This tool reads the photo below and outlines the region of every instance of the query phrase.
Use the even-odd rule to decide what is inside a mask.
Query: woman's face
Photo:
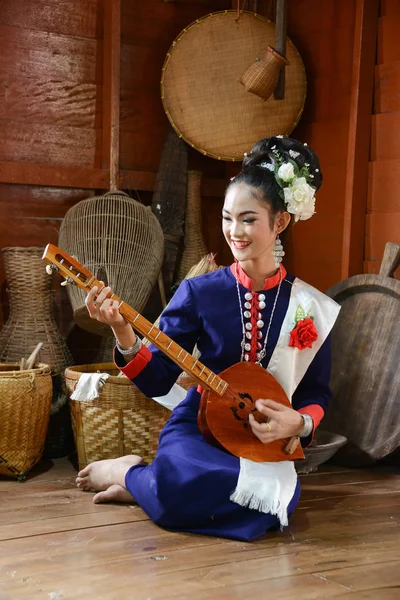
[[[270,215],[270,207],[264,203],[260,203],[252,193],[252,188],[245,183],[241,182],[236,184],[232,184],[227,191],[222,213],[224,237],[230,247],[235,259],[241,262],[251,260],[265,260],[267,264],[273,259],[271,254],[279,228],[277,221],[271,230]]]

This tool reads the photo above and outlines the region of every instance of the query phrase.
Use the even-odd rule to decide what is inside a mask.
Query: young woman
[[[268,420],[260,424],[250,415],[249,422],[252,432],[264,443],[299,435],[304,446],[309,444],[330,400],[330,332],[339,311],[338,305],[316,289],[287,273],[281,262],[283,253],[279,236],[288,226],[291,220],[306,220],[314,214],[315,192],[322,182],[318,159],[308,146],[292,139],[279,136],[260,140],[244,158],[242,171],[228,184],[222,214],[224,235],[235,259],[233,265],[203,276],[183,281],[161,318],[160,329],[191,354],[196,343],[201,353],[201,362],[217,373],[242,360],[256,362],[276,377],[293,403],[290,409],[267,398],[257,399],[256,407]],[[300,489],[293,462],[255,463],[208,444],[199,429],[197,419],[201,393],[193,386],[182,403],[174,409],[160,436],[158,453],[152,465],[144,465],[138,455],[91,463],[77,475],[77,487],[98,491],[93,502],[117,501],[138,503],[155,523],[168,528],[250,541],[272,528],[285,526],[299,499]],[[95,288],[87,295],[87,307],[91,317],[111,326],[116,337],[115,362],[122,372],[148,397],[167,395],[181,370],[158,349],[144,346],[121,315],[115,302],[106,298],[110,290],[107,286],[99,294]]]

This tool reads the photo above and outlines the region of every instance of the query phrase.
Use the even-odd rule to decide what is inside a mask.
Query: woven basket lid
[[[306,77],[303,62],[293,43],[287,38],[286,56],[289,61],[285,77],[285,99],[275,100],[273,95],[266,101],[247,91],[239,82],[240,77],[256,58],[264,56],[268,45],[275,45],[275,25],[258,14],[242,11],[238,20],[236,11],[231,10],[209,14],[188,26],[174,41],[166,57],[162,71],[161,92],[164,109],[177,134],[189,144],[204,154],[223,160],[242,161],[244,153],[259,139],[279,134],[288,135],[299,121],[303,109],[306,92]]]

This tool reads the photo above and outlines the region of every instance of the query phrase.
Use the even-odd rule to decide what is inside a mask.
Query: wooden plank
[[[290,272],[296,273],[296,276],[306,281],[318,289],[324,292],[341,279],[341,263],[340,259],[330,262],[319,256],[317,252],[311,257],[301,252],[293,252],[292,256],[286,261],[290,267]]]
[[[108,185],[109,171],[105,170],[75,166],[50,165],[46,164],[36,164],[29,162],[16,162],[0,161],[0,183],[10,183],[24,185],[44,186],[90,189],[106,189]]]
[[[367,206],[368,212],[391,213],[400,213],[400,195],[397,189],[398,183],[400,176],[400,158],[395,160],[381,161],[370,162],[369,169],[368,201]]]
[[[346,165],[346,154],[349,124],[347,118],[343,117],[340,119],[324,122],[301,123],[292,131],[291,136],[301,141],[306,142],[314,149],[318,156],[320,161],[322,171],[327,167],[333,165]]]
[[[275,48],[282,56],[286,56],[287,34],[287,17],[288,9],[287,0],[276,0],[276,14],[275,23],[276,27],[275,42]],[[274,99],[284,99],[285,95],[285,66],[283,66],[280,71],[277,85],[274,91]]]
[[[399,19],[388,16],[379,17],[378,30],[377,61],[377,65],[398,61],[400,60],[400,46],[398,42],[400,35],[400,23]]]
[[[374,111],[375,113],[396,112],[400,112],[400,61],[390,63],[376,66],[375,71]]]
[[[291,541],[268,544],[262,543],[245,545],[227,541],[209,540],[197,545],[193,543],[199,536],[191,536],[192,544],[185,543],[183,548],[175,547],[153,548],[152,553],[134,552],[135,568],[125,572],[133,556],[116,557],[110,535],[108,546],[111,551],[108,559],[103,555],[107,548],[102,527],[90,532],[91,538],[76,532],[64,541],[66,546],[71,546],[82,566],[79,578],[73,576],[75,567],[66,552],[60,553],[57,537],[50,542],[54,549],[51,566],[40,559],[42,540],[38,540],[39,552],[32,556],[32,564],[21,564],[17,558],[7,564],[8,571],[19,575],[11,580],[8,589],[22,597],[30,590],[37,589],[50,595],[54,588],[54,575],[60,568],[55,589],[80,596],[93,594],[97,598],[102,598],[102,590],[110,577],[110,571],[114,574],[113,589],[114,597],[126,597],[127,589],[140,589],[142,598],[148,597],[157,598],[192,597],[221,597],[228,589],[230,594],[222,597],[243,597],[244,587],[262,584],[277,598],[291,598],[295,589],[297,598],[319,598],[322,590],[331,589],[325,582],[337,579],[342,571],[347,577],[350,571],[386,570],[387,566],[398,561],[395,534],[391,530],[390,541],[372,544],[350,543],[345,552],[340,548],[326,548],[316,540],[311,544]],[[364,578],[355,576],[352,585],[360,588]],[[342,584],[341,589],[333,587],[336,596],[337,591],[348,591],[352,587]],[[309,581],[316,585],[311,590],[315,593],[310,597]],[[384,581],[397,582],[396,576]],[[138,529],[141,524],[132,524],[132,529]],[[104,570],[104,560],[108,561]]]
[[[370,159],[373,161],[383,161],[387,160],[398,159],[400,155],[400,111],[388,113],[379,114],[372,116],[371,147],[371,155]]]
[[[2,3],[1,12],[1,24],[14,27],[42,31],[59,34],[93,38],[100,38],[102,34],[102,22],[99,14],[101,3],[96,0],[59,0],[55,3],[51,0],[35,0],[34,4],[31,0],[14,0],[10,2]]]
[[[376,261],[380,262],[383,256],[384,248],[387,242],[400,243],[400,212],[396,213],[374,213],[366,215],[366,231],[365,254],[367,261]]]
[[[39,73],[37,78],[25,77],[8,73],[1,78],[3,84],[0,90],[0,119],[27,123],[54,124],[91,129],[101,127],[102,123],[101,104],[101,88],[93,83],[83,82],[55,81],[50,78],[42,77]]]
[[[18,162],[8,162],[2,161],[0,165],[0,183],[39,186],[45,186],[57,188],[71,188],[71,194],[78,194],[81,199],[93,194],[82,190],[104,189],[108,187],[109,174],[107,170],[57,166]],[[156,177],[156,172],[120,170],[119,175],[119,184],[121,188],[144,191],[153,191]],[[205,178],[203,182],[202,195],[213,197],[222,197],[227,183],[224,179],[210,178]],[[59,197],[68,192],[56,189],[43,191],[35,189],[35,198],[39,197],[41,193]],[[7,195],[11,193],[12,187],[3,192]],[[82,188],[78,193],[73,188]],[[0,187],[0,200],[1,198],[1,185]]]
[[[0,127],[2,131],[2,144],[0,148],[0,161],[21,162],[31,162],[58,165],[69,167],[84,167],[93,168],[101,149],[97,147],[101,134],[101,130],[85,129],[78,127],[66,127],[55,124],[24,123],[7,119],[0,119]]]
[[[130,43],[138,46],[157,45],[164,55],[175,38],[185,27],[198,18],[209,13],[230,8],[229,0],[210,0],[200,3],[187,2],[178,4],[161,2],[157,0],[146,0],[145,4],[138,2],[122,2],[122,39],[124,43]]]
[[[64,487],[74,479],[74,469],[64,458],[55,462],[55,469],[36,475],[25,484],[7,483],[9,505],[16,501],[22,520],[14,526],[18,537],[0,542],[0,591],[13,597],[34,599],[46,597],[57,598],[95,597],[100,600],[112,597],[163,598],[232,598],[265,597],[265,589],[278,600],[291,600],[294,594],[301,600],[324,597],[335,598],[360,593],[360,598],[370,598],[375,589],[379,589],[379,599],[386,599],[384,584],[389,590],[397,587],[399,507],[400,503],[399,474],[391,468],[352,470],[322,465],[321,471],[302,477],[303,496],[289,528],[284,533],[274,532],[252,544],[165,531],[152,524],[139,508],[94,505],[89,502],[92,495]],[[16,492],[22,488],[27,490],[24,510],[24,496]],[[12,534],[12,529],[6,524],[0,531]],[[78,508],[81,504],[81,512],[71,513],[71,504]],[[51,512],[58,501],[58,518]],[[8,507],[0,508],[5,518]]]
[[[335,26],[335,18],[331,23],[331,27],[326,30],[321,30],[317,29],[309,33],[305,32],[296,25],[288,29],[289,37],[293,42],[300,54],[304,63],[307,67],[307,73],[313,76],[319,76],[351,72],[353,64],[352,55],[354,36],[354,25],[351,16],[349,22],[345,24],[340,28]],[[348,3],[350,16],[354,11],[354,2]],[[306,18],[315,12],[309,3],[310,11],[303,14]],[[291,9],[297,3],[292,3],[289,12],[290,16]],[[313,7],[317,6],[313,3]]]
[[[380,16],[395,17],[399,15],[400,13],[400,5],[398,1],[399,0],[381,0],[380,3]]]
[[[16,185],[0,184],[0,209],[5,218],[7,214],[11,219],[25,217],[52,218],[63,218],[67,210],[79,201],[94,195],[94,191],[85,189],[62,187],[45,187],[29,185]]]
[[[307,95],[304,110],[301,119],[302,123],[316,122],[338,120],[344,117],[348,119],[349,109],[349,99],[351,88],[351,70],[340,73],[335,73],[328,75],[310,77],[307,82]],[[334,96],[336,102],[331,102]]]
[[[288,21],[288,28],[289,36],[306,35],[311,35],[314,33],[322,33],[325,35],[333,35],[333,29],[339,35],[345,28],[354,28],[355,12],[355,3],[344,0],[325,0],[319,3],[312,0],[302,0],[299,2],[293,2],[289,3]]]
[[[120,54],[121,32],[121,5],[120,0],[111,0],[104,3],[104,26],[103,71],[103,130],[101,167],[109,169],[110,174],[109,189],[114,192],[118,187],[119,159],[119,137],[120,115],[119,109],[120,99]]]
[[[353,58],[354,62],[352,88],[350,104],[350,125],[347,150],[347,174],[345,192],[345,199],[341,278],[344,279],[352,275],[362,272],[365,230],[364,229],[364,215],[366,210],[368,183],[368,166],[370,143],[371,111],[373,92],[373,82],[375,63],[375,52],[379,3],[375,0],[357,0]]]
[[[98,53],[102,51],[102,42],[85,38],[77,38],[40,31],[36,31],[0,25],[0,73],[35,79],[38,78],[59,81],[100,83],[100,75],[98,71]]]
[[[302,249],[302,254],[311,258],[315,253],[315,248],[318,248],[318,253],[320,257],[329,262],[340,260],[342,240],[343,222],[343,216],[335,213],[323,215],[318,211],[314,217],[303,223],[301,223],[302,227],[295,226],[292,230],[292,238],[294,246]]]

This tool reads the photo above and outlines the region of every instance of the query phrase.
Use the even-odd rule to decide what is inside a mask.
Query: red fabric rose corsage
[[[296,324],[294,328],[290,333],[289,347],[295,347],[301,350],[307,348],[311,348],[313,343],[318,339],[318,333],[314,323],[313,317],[308,314],[299,306],[296,312],[295,321]]]

